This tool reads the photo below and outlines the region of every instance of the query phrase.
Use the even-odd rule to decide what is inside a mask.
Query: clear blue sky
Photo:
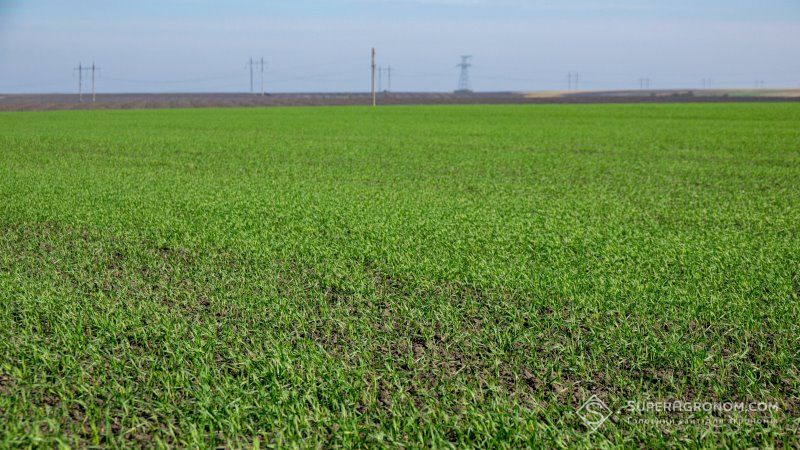
[[[268,62],[266,81],[268,91],[366,91],[369,87],[369,48],[377,47],[379,64],[393,67],[393,91],[447,91],[455,89],[459,75],[455,66],[461,54],[473,54],[472,86],[476,90],[542,90],[566,88],[568,71],[581,73],[581,89],[623,89],[636,87],[638,78],[649,77],[654,88],[695,88],[707,77],[715,87],[753,87],[758,79],[767,87],[800,87],[800,0],[569,0],[215,0],[0,0],[0,92],[74,92],[78,85],[72,69],[79,61],[103,67],[97,86],[99,92],[125,92],[248,91],[250,78],[244,62],[250,57],[264,57]]]

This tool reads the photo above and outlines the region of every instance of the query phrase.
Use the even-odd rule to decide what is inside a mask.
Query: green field
[[[797,447],[800,417],[800,104],[361,107],[0,113],[0,447],[68,446],[393,447],[545,447],[662,446]],[[575,412],[594,393],[617,412],[630,401],[767,402],[779,404],[778,412],[735,413],[620,412],[592,433]],[[708,425],[702,420],[734,416],[756,420]],[[642,419],[678,419],[689,423],[630,423]]]

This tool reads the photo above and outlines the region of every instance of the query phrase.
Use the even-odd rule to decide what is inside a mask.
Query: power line
[[[274,83],[276,82],[299,81],[351,81],[359,79],[360,77],[349,78],[345,79],[332,79],[326,77],[334,77],[362,73],[362,70],[352,70],[341,72],[336,72],[330,73],[296,77],[288,77],[272,79],[270,81]]]
[[[239,73],[223,76],[199,78],[194,78],[174,80],[139,80],[119,78],[109,77],[103,77],[107,81],[111,81],[132,84],[176,84],[200,82],[240,79],[241,75]]]
[[[251,57],[245,64],[251,71],[250,88],[252,93],[266,95],[266,88],[276,83],[280,92],[290,82],[309,85],[326,83],[333,87],[333,83],[340,82],[357,86],[358,74],[364,71],[343,62],[339,63],[351,69],[326,73],[310,73],[301,70],[275,69],[263,58]],[[753,87],[757,88],[794,86],[798,83],[791,73],[766,81],[753,74],[731,73],[716,73],[713,79],[701,72],[674,75],[670,72],[658,72],[658,89],[729,89]],[[95,63],[84,65],[80,63],[73,69],[73,80],[77,71],[79,100],[92,89],[92,99],[96,102],[97,82],[103,82],[106,89],[118,89],[124,85],[143,85],[138,90],[144,89],[145,85],[154,85],[187,84],[186,89],[191,89],[190,83],[196,83],[201,90],[208,89],[211,81],[241,79],[241,71],[236,75],[219,74],[215,77],[203,77],[179,79],[134,79],[110,77],[106,66],[102,70]],[[455,66],[467,72],[465,77],[459,79],[459,89],[466,80],[466,87],[471,90],[470,81],[475,79],[496,81],[494,86],[501,86],[501,82],[516,82],[524,90],[551,89],[563,84],[563,79],[554,72],[545,69],[526,75],[521,68],[510,72],[496,71],[497,75],[483,75],[471,73],[472,61],[462,59],[462,63]],[[567,76],[568,89],[609,89],[635,87],[641,89],[653,89],[654,82],[650,75],[631,79],[626,83],[622,72],[589,74],[589,79],[584,73],[569,72]],[[427,79],[446,89],[444,77],[452,76],[452,67],[445,64],[441,72],[436,72],[437,67],[430,67],[428,72],[403,72],[400,76],[410,80]],[[392,91],[392,77],[397,76],[392,66],[382,65],[378,66],[376,53],[375,94]],[[0,91],[30,87],[43,88],[59,85],[43,80],[37,83],[8,86],[0,86]],[[329,64],[314,64],[301,67],[321,67]],[[70,83],[68,79],[63,78],[62,85]],[[90,81],[94,86],[87,86]]]

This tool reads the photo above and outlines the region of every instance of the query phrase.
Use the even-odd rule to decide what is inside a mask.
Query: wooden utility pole
[[[375,60],[376,54],[375,48],[372,48],[371,54],[372,58],[371,69],[371,81],[372,103],[373,108],[377,104],[376,97],[376,92],[375,88],[376,88],[375,84],[376,66]]]

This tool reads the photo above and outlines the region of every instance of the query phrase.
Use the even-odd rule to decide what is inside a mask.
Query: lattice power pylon
[[[470,92],[471,90],[469,74],[469,70],[472,66],[471,62],[472,55],[464,55],[460,57],[462,59],[461,63],[456,66],[461,69],[458,88],[457,92]]]

